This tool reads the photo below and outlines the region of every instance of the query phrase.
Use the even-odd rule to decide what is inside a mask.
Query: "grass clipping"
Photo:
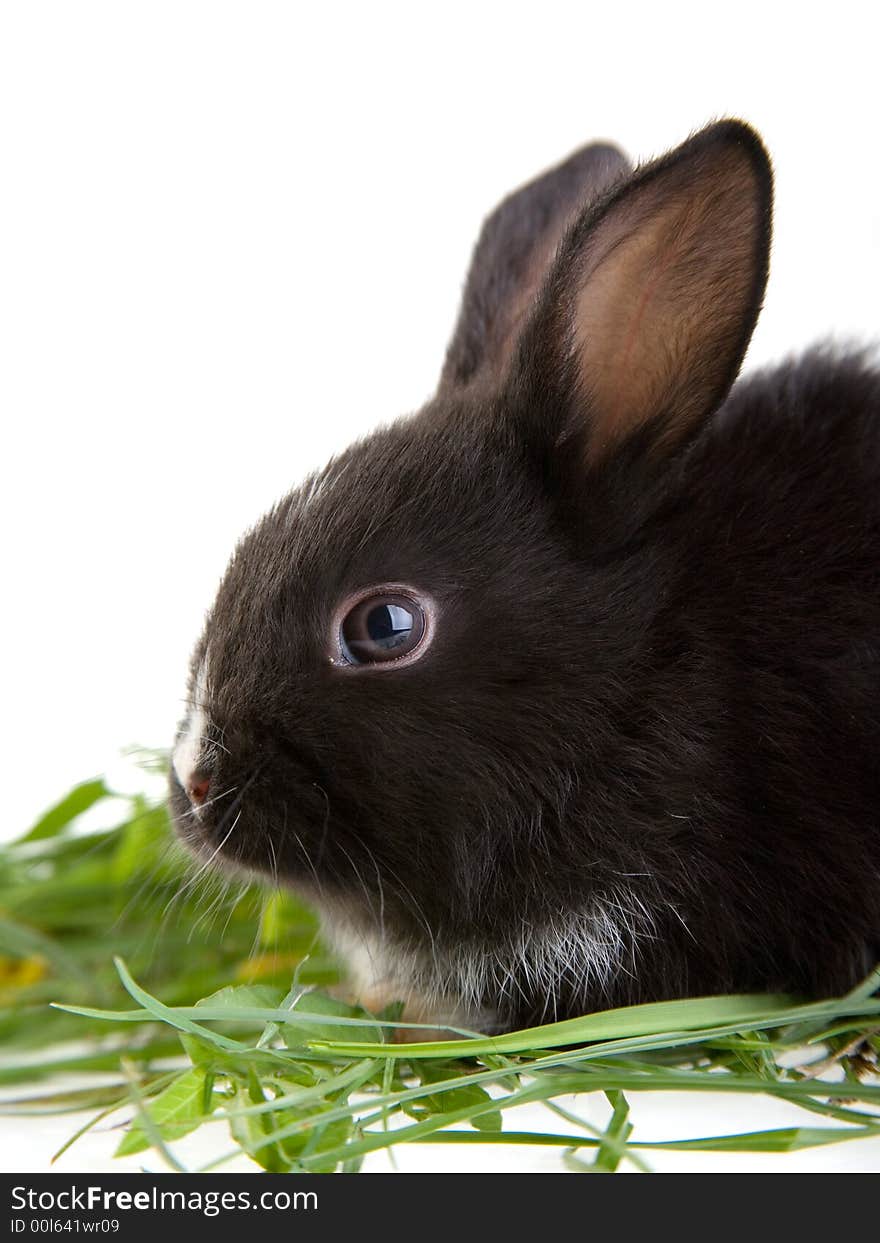
[[[141,797],[121,798],[98,779],[78,786],[23,837],[0,850],[0,1112],[18,1115],[94,1111],[61,1152],[94,1124],[116,1116],[126,1119],[117,1156],[152,1149],[174,1171],[184,1168],[174,1150],[177,1140],[203,1126],[226,1128],[232,1143],[206,1170],[242,1153],[270,1172],[357,1172],[367,1154],[408,1143],[543,1145],[559,1149],[561,1169],[610,1172],[628,1166],[646,1170],[652,1149],[774,1154],[880,1135],[880,1084],[876,1072],[880,1025],[880,972],[844,998],[807,1004],[782,996],[728,996],[653,1004],[605,1012],[492,1038],[452,1032],[448,1042],[394,1043],[397,1012],[369,1015],[327,993],[339,976],[317,941],[314,917],[285,894],[237,885],[202,873],[176,848],[164,808]],[[628,1117],[631,1094],[651,1091],[734,1093],[776,1097],[804,1110],[804,1124],[771,1130],[645,1141]],[[547,1130],[521,1131],[504,1124],[510,1109],[536,1101],[546,1106]],[[608,1122],[598,1127],[559,1102],[575,1093],[602,1095]],[[106,801],[120,812],[117,828],[88,832],[76,824],[83,813]],[[103,1071],[103,1085],[56,1089],[54,1076]]]

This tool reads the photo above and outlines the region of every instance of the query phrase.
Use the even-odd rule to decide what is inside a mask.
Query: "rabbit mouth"
[[[229,786],[200,803],[194,802],[190,793],[185,790],[176,770],[172,767],[169,777],[170,790],[169,801],[173,825],[178,838],[188,850],[208,868],[211,864],[224,865],[241,863],[243,859],[238,842],[233,840],[245,836],[239,830],[245,810],[244,802],[247,789],[256,775],[239,787]]]
[[[227,764],[217,765],[212,777],[212,794],[201,803],[195,803],[173,767],[169,775],[169,810],[177,838],[205,871],[216,870],[235,873],[244,880],[268,883],[290,889],[313,907],[321,894],[343,887],[350,854],[336,825],[331,824],[329,795],[304,761],[293,773],[289,755],[285,763],[286,780],[282,787],[272,779],[272,759],[267,755],[242,771]]]

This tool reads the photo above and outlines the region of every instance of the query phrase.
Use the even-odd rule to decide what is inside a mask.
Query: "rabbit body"
[[[373,1008],[403,998],[412,1017],[503,1029],[635,1002],[730,991],[844,992],[880,960],[880,376],[863,355],[822,350],[732,385],[761,302],[769,241],[769,165],[753,132],[727,121],[633,175],[613,148],[590,148],[505,203],[484,228],[437,396],[420,413],[377,430],[279,503],[237,548],[193,659],[190,712],[177,740],[171,798],[181,834],[197,853],[286,882],[320,909],[327,937],[349,964],[356,993]],[[421,628],[410,652],[375,624],[379,615]]]

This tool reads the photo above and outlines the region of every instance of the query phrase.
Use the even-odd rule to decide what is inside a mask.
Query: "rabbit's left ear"
[[[592,143],[507,197],[485,221],[473,255],[456,328],[449,346],[439,388],[448,394],[481,377],[500,383],[521,330],[551,264],[566,227],[589,205],[632,170],[628,161],[617,148],[606,143]]]
[[[656,454],[679,444],[720,404],[738,372],[757,318],[766,282],[770,239],[772,176],[768,158],[758,136],[742,122],[725,121],[705,129],[670,154],[642,168],[611,197],[584,213],[568,234],[523,337],[512,379],[525,419],[542,423],[541,433],[558,444],[571,439],[581,443],[589,465],[597,463],[636,432],[644,433]]]

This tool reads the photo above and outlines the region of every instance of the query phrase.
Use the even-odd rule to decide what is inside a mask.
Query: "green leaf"
[[[140,807],[138,813],[120,827],[119,839],[114,854],[111,866],[111,875],[121,885],[135,877],[147,875],[155,879],[164,875],[169,878],[174,872],[173,861],[169,859],[168,818],[166,808],[160,807]]]
[[[334,1040],[343,1030],[349,1038],[349,1042],[356,1048],[360,1044],[378,1043],[383,1041],[382,1028],[370,1025],[359,1027],[344,1026],[334,1023],[333,1019],[367,1019],[371,1017],[362,1008],[354,1007],[318,991],[312,991],[304,993],[290,1010],[289,1015],[281,1024],[282,1036],[290,1049],[301,1049],[316,1040]],[[303,1015],[326,1018],[326,1022],[315,1021],[315,1018],[298,1020]]]
[[[279,1144],[267,1142],[266,1135],[269,1128],[267,1121],[273,1114],[258,1114],[242,1112],[252,1104],[262,1103],[263,1097],[261,1091],[255,1101],[252,1088],[239,1086],[231,1104],[239,1109],[229,1120],[229,1129],[233,1138],[248,1156],[269,1173],[286,1173],[289,1168],[289,1162]]]
[[[53,837],[64,831],[75,819],[102,799],[114,796],[102,779],[98,778],[81,783],[43,815],[20,840],[24,842],[32,842]]]
[[[247,1087],[238,1088],[234,1104],[238,1108],[229,1117],[230,1132],[247,1154],[267,1172],[280,1173],[296,1168],[302,1155],[313,1155],[345,1143],[354,1126],[350,1117],[323,1124],[319,1114],[311,1117],[307,1109],[287,1106],[280,1097],[276,1108],[273,1103],[272,1089],[282,1085],[272,1083],[266,1095],[266,1087],[253,1072],[249,1077]],[[324,1166],[319,1163],[317,1172],[332,1172],[338,1163],[333,1159]],[[278,1131],[295,1128],[292,1134],[277,1136]]]
[[[284,995],[281,989],[267,985],[244,984],[224,987],[197,1002],[197,1008],[208,1007],[221,1013],[227,1009],[230,1013],[230,1018],[234,1018],[236,1011],[255,1009],[274,1009],[279,1006]]]
[[[298,1155],[298,1163],[308,1157],[310,1172],[321,1173],[331,1173],[336,1171],[340,1162],[345,1160],[345,1155],[339,1156],[339,1149],[344,1149],[355,1130],[352,1119],[344,1118],[322,1125],[317,1125],[307,1137],[307,1141],[302,1147]],[[321,1162],[321,1153],[334,1153]]]
[[[215,1046],[189,1033],[179,1032],[179,1038],[184,1049],[194,1067],[202,1069],[206,1071],[217,1066],[218,1059],[222,1056]]]
[[[422,1095],[404,1106],[404,1112],[417,1120],[436,1114],[456,1113],[466,1109],[477,1109],[493,1099],[480,1084],[466,1084],[444,1091]],[[458,1074],[445,1064],[438,1062],[419,1062],[415,1068],[422,1085],[442,1085]],[[502,1114],[498,1111],[477,1113],[470,1121],[476,1129],[484,1131],[500,1131],[502,1127]]]
[[[154,1125],[163,1140],[173,1141],[191,1132],[215,1110],[219,1101],[206,1071],[202,1068],[196,1067],[184,1072],[145,1106]],[[152,1146],[142,1120],[136,1119],[114,1153],[118,1157],[135,1154]]]

